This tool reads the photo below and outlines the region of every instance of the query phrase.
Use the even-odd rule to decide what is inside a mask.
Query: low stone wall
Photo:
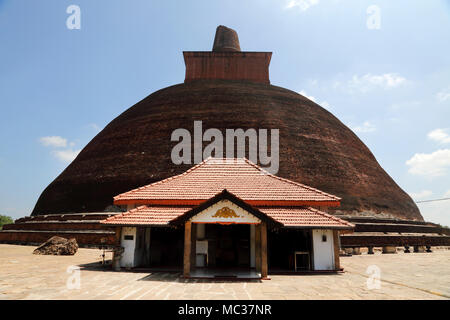
[[[0,231],[0,243],[17,244],[40,244],[46,241],[53,236],[59,236],[65,238],[75,238],[80,245],[92,246],[109,245],[116,245],[116,237],[114,231],[109,231],[94,232],[84,231],[74,232],[69,231],[65,232],[61,231],[22,231],[12,230],[10,231]]]
[[[34,221],[30,222],[20,223],[5,225],[3,226],[3,230],[7,231],[10,230],[36,230],[40,231],[69,230],[73,231],[78,230],[107,230],[108,228],[96,221],[91,222],[91,221],[80,222],[80,221],[75,222],[69,221]]]
[[[341,247],[365,247],[374,246],[378,247],[391,246],[450,246],[450,236],[442,236],[412,235],[358,235],[341,235]]]

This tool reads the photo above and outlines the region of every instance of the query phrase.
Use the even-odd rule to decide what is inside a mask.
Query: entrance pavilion
[[[267,278],[270,272],[339,271],[339,232],[352,232],[354,225],[325,212],[330,206],[339,206],[340,198],[310,187],[272,175],[246,159],[209,158],[184,173],[122,194],[114,198],[114,204],[125,207],[128,211],[102,221],[105,225],[117,226],[118,244],[125,249],[121,255],[114,258],[118,267],[179,268],[185,277]]]

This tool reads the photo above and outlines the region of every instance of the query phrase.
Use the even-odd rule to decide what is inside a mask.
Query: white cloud
[[[45,146],[53,149],[51,152],[52,155],[59,160],[65,163],[69,163],[74,160],[81,150],[74,150],[75,142],[68,142],[68,140],[59,136],[49,136],[47,137],[43,137],[39,139],[40,143]]]
[[[447,133],[448,129],[442,129],[438,128],[428,133],[428,135],[427,135],[429,139],[436,141],[440,143],[450,143],[450,135]]]
[[[67,149],[65,150],[61,150],[53,151],[52,154],[59,160],[63,162],[68,163],[72,162],[80,152],[82,150],[77,150]]]
[[[324,108],[329,109],[330,108],[330,104],[326,101],[323,101],[320,105]]]
[[[67,139],[63,138],[59,136],[49,136],[45,137],[41,137],[39,140],[42,145],[49,147],[66,147],[67,145]]]
[[[410,159],[406,161],[406,165],[410,167],[408,171],[410,173],[416,175],[426,176],[432,178],[446,175],[450,166],[450,149],[441,149],[429,154],[421,153],[417,153]]]
[[[354,132],[357,133],[367,133],[376,131],[376,127],[371,123],[369,121],[365,121],[362,125],[353,127],[351,127]]]
[[[450,226],[450,214],[448,214],[450,211],[450,200],[444,200],[446,201],[441,201],[421,203],[417,204],[424,219],[429,222],[438,223],[442,225]]]
[[[303,96],[316,103],[323,107],[328,109],[330,106],[330,104],[326,101],[322,101],[320,104],[314,96],[310,96],[303,90],[302,90],[298,93],[301,94]]]
[[[415,200],[419,200],[428,199],[431,195],[432,197],[433,192],[429,190],[424,190],[417,193],[409,193],[410,196]]]
[[[100,132],[101,130],[100,126],[96,125],[98,124],[92,123],[88,125],[89,127],[90,128],[97,132]]]
[[[437,100],[440,102],[446,102],[444,101],[450,100],[450,87],[444,89],[438,93],[436,95]]]
[[[417,204],[424,219],[429,222],[438,223],[442,225],[450,226],[450,200],[442,200],[444,201],[426,202]],[[436,195],[431,199],[427,197],[423,199],[416,198],[419,200],[432,200],[437,198],[450,198],[450,190],[446,191],[442,197]],[[410,194],[411,196],[414,194]]]
[[[318,4],[319,2],[319,0],[289,0],[286,6],[287,9],[292,9],[298,7],[301,11],[305,11],[309,9],[309,8]]]
[[[310,96],[303,90],[302,90],[298,93],[307,98],[308,98],[308,99],[313,101],[316,102],[316,100],[314,96]]]
[[[414,101],[408,101],[398,102],[394,103],[389,106],[389,109],[396,112],[404,112],[407,110],[411,110],[415,109],[416,110],[420,108],[423,108],[423,103],[419,101],[415,100],[417,101],[412,100]]]
[[[347,89],[350,91],[354,91],[367,92],[376,88],[387,89],[391,89],[403,85],[407,82],[406,78],[401,76],[396,73],[387,73],[378,75],[374,75],[369,73],[362,76],[354,75],[351,80],[347,82]],[[334,83],[334,87],[337,88],[342,86],[341,82],[338,81]]]

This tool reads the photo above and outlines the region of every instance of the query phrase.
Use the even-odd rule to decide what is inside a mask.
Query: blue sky
[[[242,51],[274,51],[270,71],[272,84],[288,88],[310,97],[334,114],[357,133],[396,182],[416,200],[450,197],[450,1],[399,0],[395,1],[327,0],[154,1],[142,0],[127,1],[51,0],[32,1],[18,0],[0,0],[0,138],[0,213],[17,218],[29,214],[43,189],[66,167],[77,153],[108,123],[126,109],[156,90],[184,81],[183,50],[211,50],[215,29],[220,23],[238,30]],[[426,220],[450,225],[450,200],[418,205]],[[66,9],[71,5],[78,5],[81,10],[81,30],[68,30]]]

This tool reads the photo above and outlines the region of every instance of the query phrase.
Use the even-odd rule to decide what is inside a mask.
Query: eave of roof
[[[266,207],[264,208],[258,208],[263,212],[277,221],[283,224],[283,227],[288,228],[298,228],[321,229],[353,230],[355,226],[347,221],[326,213],[314,208],[308,207],[301,208],[293,207]]]
[[[101,223],[113,226],[155,226],[164,227],[181,225],[186,221],[198,213],[223,199],[229,200],[262,220],[267,222],[269,227],[274,228],[327,229],[350,230],[354,229],[354,225],[344,220],[316,209],[309,207],[254,207],[226,190],[224,190],[212,198],[195,207],[189,206],[152,206],[144,205],[126,212],[104,220]]]
[[[193,208],[192,207],[186,206],[154,206],[150,207],[144,205],[115,216],[105,219],[99,223],[112,226],[168,226],[168,222],[180,215],[181,215]]]

